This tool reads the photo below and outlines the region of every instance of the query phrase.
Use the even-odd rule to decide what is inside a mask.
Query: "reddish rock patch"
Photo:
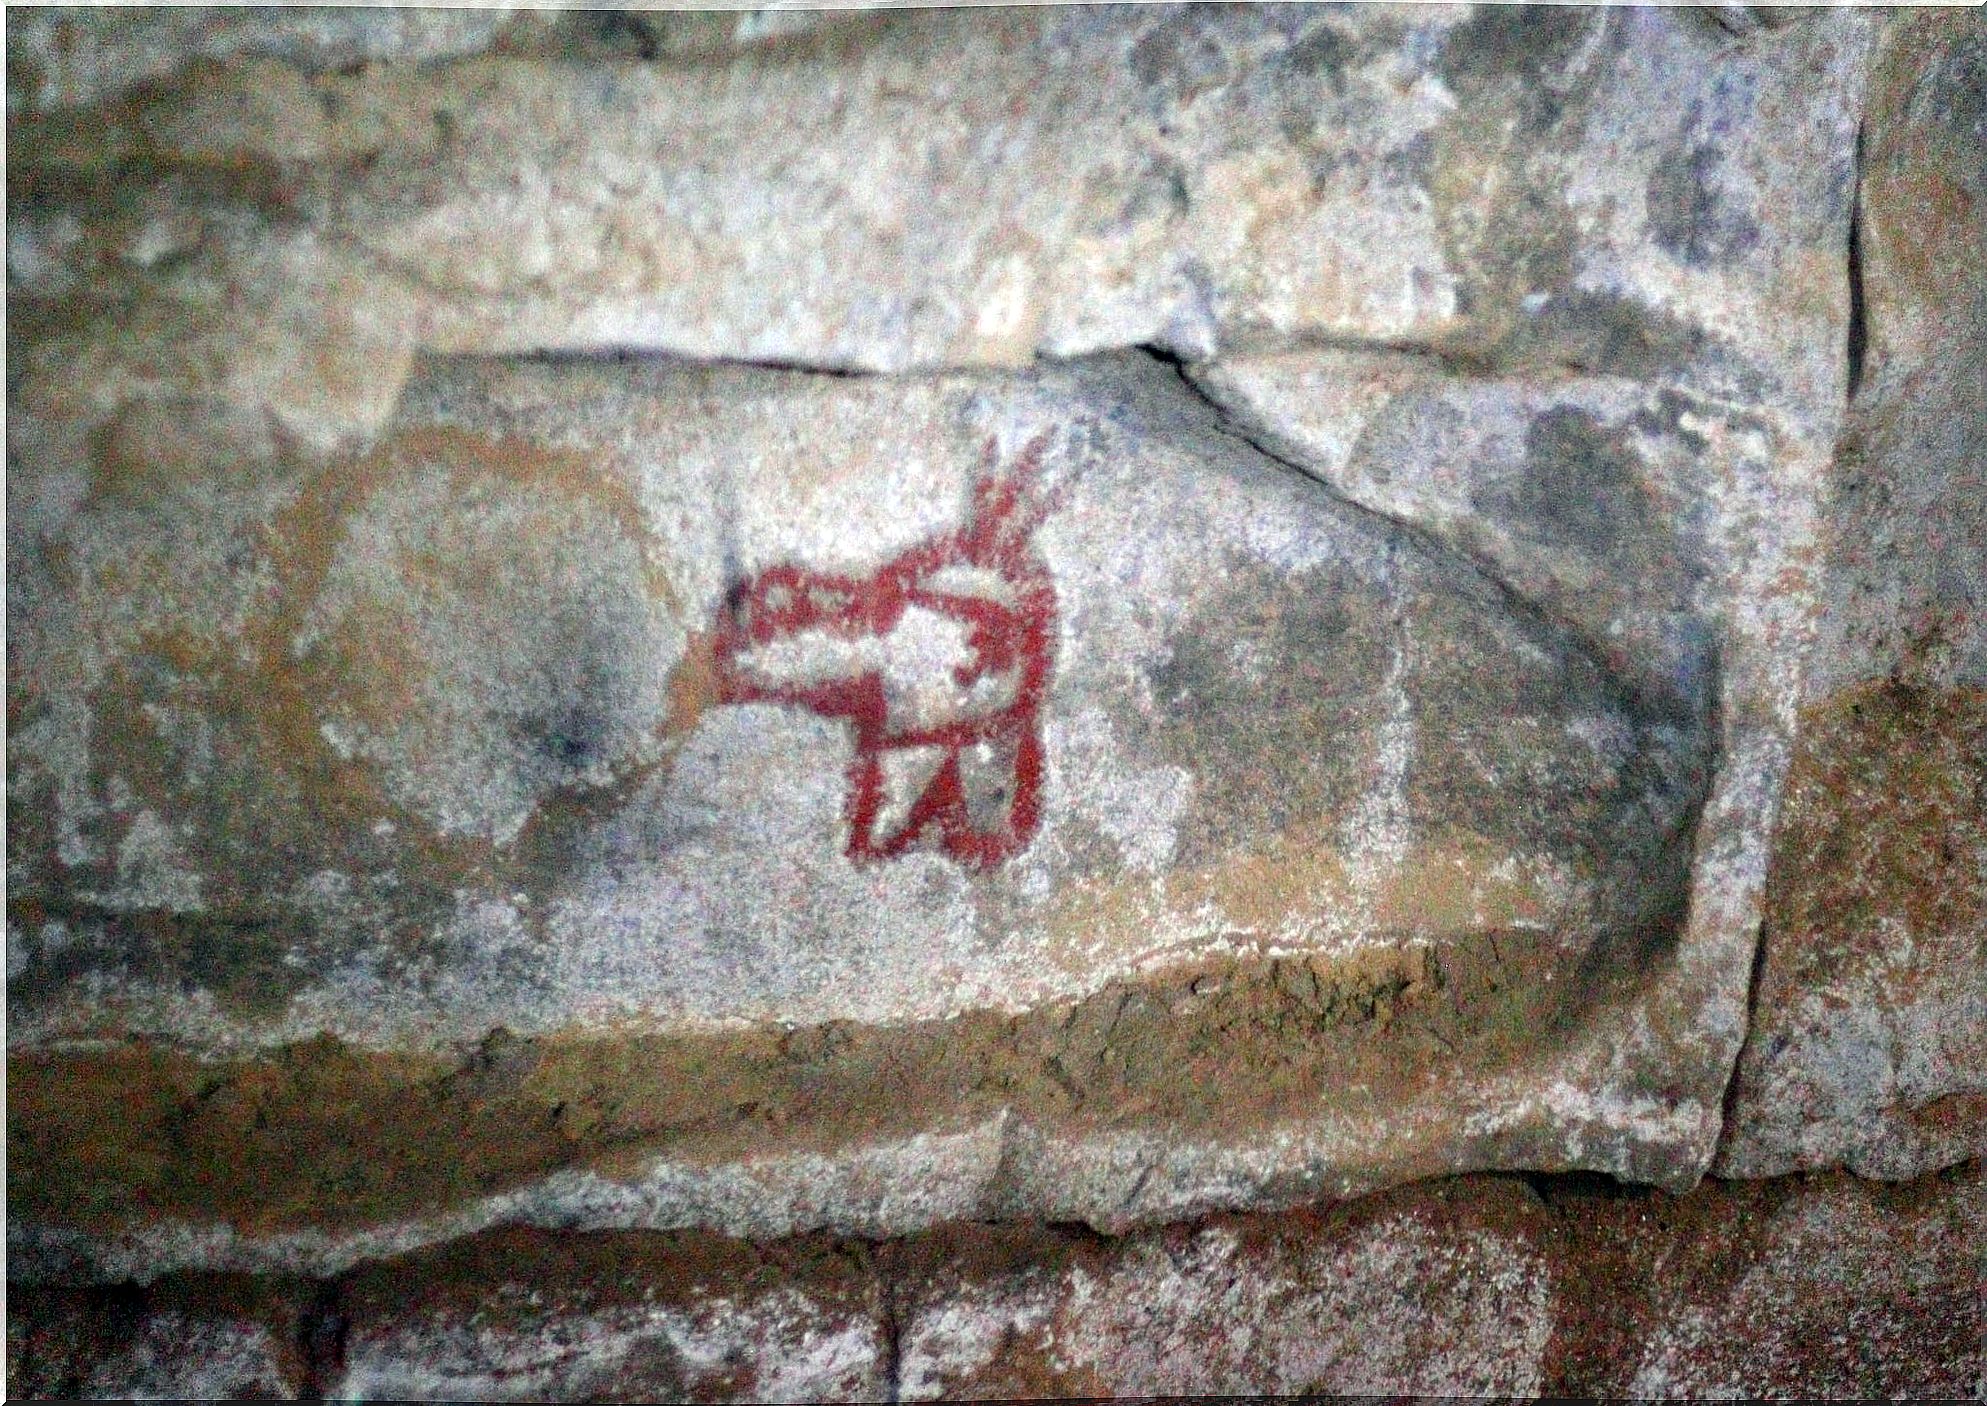
[[[957,1225],[886,1243],[808,1236],[759,1245],[696,1232],[590,1234],[500,1231],[316,1281],[175,1275],[146,1287],[9,1285],[8,1384],[17,1397],[135,1392],[541,1399],[840,1400],[1304,1392],[1363,1394],[1966,1398],[1981,1389],[1983,1170],[1978,1161],[1903,1185],[1874,1185],[1839,1173],[1755,1182],[1707,1182],[1687,1196],[1629,1189],[1602,1177],[1467,1176],[1283,1215],[1219,1217],[1116,1238],[1064,1227]]]

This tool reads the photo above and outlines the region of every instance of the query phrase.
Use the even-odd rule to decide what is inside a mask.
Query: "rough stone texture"
[[[141,1291],[131,1286],[31,1289],[10,1283],[8,1293],[6,1387],[10,1397],[21,1399],[293,1400],[313,1395],[310,1350],[313,1296],[307,1285],[223,1276],[190,1276]]]
[[[1682,1198],[1580,1178],[1473,1177],[1404,1189],[1322,1210],[1212,1220],[1113,1239],[1068,1229],[959,1225],[884,1244],[808,1238],[758,1247],[696,1234],[499,1232],[314,1283],[175,1276],[144,1289],[10,1286],[8,1386],[15,1397],[154,1391],[195,1396],[247,1383],[272,1395],[563,1400],[967,1399],[1310,1391],[1375,1395],[1976,1399],[1987,1384],[1987,1301],[1981,1282],[1982,1176],[1978,1162],[1895,1188],[1838,1175],[1704,1185]],[[198,1332],[176,1378],[133,1372],[169,1331]]]
[[[886,1337],[881,1285],[859,1247],[815,1244],[760,1249],[706,1237],[564,1237],[513,1233],[480,1239],[458,1249],[375,1267],[342,1286],[337,1309],[348,1325],[329,1393],[341,1399],[815,1401],[887,1400]]]
[[[1656,1317],[1626,1394],[1639,1397],[1979,1397],[1987,1387],[1987,1276],[1983,1275],[1982,1246],[1987,1243],[1987,1202],[1977,1161],[1945,1178],[1929,1178],[1916,1195],[1891,1196],[1840,1177],[1766,1189],[1764,1195],[1739,1191],[1741,1230],[1727,1240],[1707,1224],[1702,1240],[1654,1270]]]
[[[1987,1397],[1982,1152],[1987,1146],[1987,27],[1977,15],[1701,10],[1087,6],[962,12],[775,14],[233,9],[23,11],[8,16],[8,1383],[14,1396],[784,1400],[1193,1393]]]
[[[897,1233],[968,1216],[1084,1220],[1105,1227],[1312,1198],[1474,1167],[1590,1168],[1684,1187],[1707,1167],[1744,1018],[1760,893],[1813,603],[1813,517],[1849,367],[1848,226],[1869,17],[1837,11],[1776,28],[1673,11],[1072,8],[759,20],[158,19],[155,31],[52,16],[9,49],[40,85],[9,115],[9,1237],[24,1263],[113,1279],[202,1264],[324,1271],[499,1224]]]
[[[1690,713],[1715,730],[1720,765],[1697,821],[1683,963],[1697,962],[1703,995],[1690,1020],[1699,1032],[1742,1027],[1733,974],[1752,953],[1772,831],[1796,720],[1802,646],[1808,636],[1815,520],[1827,453],[1828,421],[1771,399],[1748,405],[1691,391],[1691,361],[1636,381],[1617,376],[1461,379],[1429,360],[1329,352],[1232,359],[1198,371],[1197,378],[1249,437],[1357,504],[1484,566],[1519,611],[1560,623],[1632,691],[1642,708]],[[1681,978],[1611,1033],[1619,1049],[1631,1049],[1678,1021]],[[1704,1046],[1707,1065],[1720,1058],[1715,1041]]]
[[[900,1385],[902,1399],[1005,1399],[1050,1396],[1348,1395],[1527,1396],[1538,1393],[1554,1319],[1552,1269],[1533,1242],[1538,1218],[1523,1188],[1506,1182],[1464,1202],[1426,1195],[1387,1198],[1336,1215],[1222,1220],[1117,1242],[1082,1237],[962,1230],[919,1247],[913,1272],[895,1297],[901,1326]]]
[[[1879,1192],[1843,1177],[1755,1186],[1708,1183],[1680,1198],[1573,1179],[1541,1179],[1542,1196],[1515,1182],[1479,1178],[1414,1188],[1318,1213],[1227,1219],[1115,1241],[971,1230],[933,1238],[905,1256],[911,1272],[897,1292],[903,1397],[993,1398],[1047,1395],[1246,1394],[1837,1397],[1974,1395],[1983,1383],[1982,1206],[1978,1165],[1902,1192]]]
[[[1777,851],[1752,1023],[1733,1089],[1719,1168],[1730,1175],[1774,1175],[1796,1168],[1846,1165],[1867,1176],[1906,1177],[1980,1153],[1987,1141],[1987,706],[1980,691],[1925,691],[1887,681],[1841,691],[1808,714]]]
[[[1232,436],[1169,367],[1136,355],[1035,375],[857,382],[795,374],[459,363],[426,370],[366,461],[192,489],[171,539],[158,504],[75,506],[61,539],[97,560],[65,594],[53,562],[27,560],[17,773],[56,801],[16,880],[15,1137],[35,1154],[15,1186],[39,1212],[155,1235],[114,1209],[141,1175],[149,1204],[247,1221],[365,1222],[397,1209],[635,1223],[909,1228],[938,1214],[1023,1214],[1118,1223],[1512,1158],[1688,1183],[1703,1165],[1751,948],[1679,925],[1708,765],[1704,696],[1638,693],[1572,631],[1518,609],[1468,562],[1345,505]],[[163,1036],[234,1065],[56,1052],[65,1041]],[[892,1192],[820,1189],[822,1155],[867,1164]],[[633,1183],[520,1180],[611,1153]],[[269,1172],[268,1156],[311,1160],[348,1140],[308,1193]],[[117,572],[137,566],[163,586],[136,620]],[[461,1203],[487,1136],[498,1200]],[[695,1160],[776,1152],[740,1185]],[[113,1085],[133,1115],[106,1133],[90,1105]],[[454,1125],[462,1174],[438,1174],[430,1139]],[[178,1103],[188,1079],[202,1091],[197,1155]],[[432,1087],[442,1117],[399,1109],[406,1084]],[[254,1181],[223,1170],[256,1144]]]
[[[1873,64],[1858,229],[1866,348],[1834,476],[1824,583],[1825,623],[1804,702],[1802,736],[1774,865],[1752,1021],[1734,1085],[1720,1171],[1767,1176],[1796,1168],[1846,1165],[1871,1176],[1902,1177],[1978,1154],[1987,1146],[1987,460],[1987,109],[1987,26],[1978,14],[1901,15],[1888,25]]]
[[[52,5],[20,8],[9,24],[7,85],[9,114],[93,105],[128,96],[135,89],[182,89],[211,81],[228,63],[270,58],[307,75],[351,74],[377,63],[421,63],[481,54],[573,60],[630,59],[713,59],[744,48],[773,47],[809,36],[831,18],[823,12],[763,10],[720,5],[697,11],[619,11],[480,5],[472,8],[270,5],[105,8]]]
[[[651,349],[687,355],[882,369],[1013,362],[1149,342],[1198,358],[1255,343],[1322,337],[1437,344],[1473,355],[1579,355],[1600,345],[1717,333],[1733,385],[1763,373],[1796,386],[1840,383],[1839,339],[1811,336],[1816,278],[1836,278],[1866,19],[1843,12],[1740,41],[1700,14],[1660,11],[1082,7],[839,16],[776,42],[617,63],[493,57],[313,75],[264,57],[93,109],[10,118],[10,275],[20,293],[119,308],[188,281],[234,283],[225,232],[249,228],[251,249],[304,239],[353,264],[371,288],[419,310],[402,335],[438,352]],[[184,231],[170,272],[147,266],[167,234],[131,244],[132,205],[149,202],[148,228]],[[235,309],[236,324],[281,326],[288,295],[278,288]],[[135,160],[157,172],[143,193],[118,174]],[[1793,298],[1786,315],[1732,314]],[[355,415],[344,430],[362,439],[379,421]]]
[[[98,7],[23,7],[8,18],[8,113],[82,105],[102,101],[202,62],[251,57],[277,57],[308,72],[326,72],[383,60],[419,61],[482,51],[519,26],[519,15],[506,6],[456,10],[248,5],[224,8],[194,6],[145,8],[126,13]]]

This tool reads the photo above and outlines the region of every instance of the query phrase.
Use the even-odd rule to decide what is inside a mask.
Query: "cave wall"
[[[41,9],[8,15],[8,1202],[10,1379],[53,1393],[846,1397],[1255,1391],[1969,1393],[1980,1382],[1979,1173],[1987,1099],[1987,427],[1979,391],[1987,358],[1987,26],[1938,11],[1087,6],[815,13]]]

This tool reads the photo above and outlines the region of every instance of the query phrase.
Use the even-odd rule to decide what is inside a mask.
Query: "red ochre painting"
[[[1038,484],[1046,436],[1035,439],[1003,470],[991,442],[962,526],[913,546],[868,575],[843,575],[782,563],[747,577],[729,593],[715,632],[721,702],[787,704],[851,724],[855,735],[846,796],[847,855],[859,864],[932,847],[969,867],[987,869],[1025,849],[1039,827],[1044,756],[1039,717],[1052,668],[1057,602],[1050,573],[1032,543],[1033,534],[1052,505]],[[918,713],[893,696],[879,654],[913,610],[929,611],[961,633],[968,658],[952,666],[944,705]],[[765,662],[783,643],[790,646],[810,636],[841,661],[837,668],[780,668]]]

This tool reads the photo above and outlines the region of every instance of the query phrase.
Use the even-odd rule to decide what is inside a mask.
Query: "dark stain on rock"
[[[1485,359],[1521,330],[1523,301],[1531,294],[1560,295],[1573,292],[1579,236],[1567,217],[1563,170],[1550,157],[1570,146],[1626,33],[1610,13],[1575,7],[1488,6],[1446,34],[1436,69],[1458,100],[1455,113],[1435,130],[1421,183],[1428,192],[1449,268],[1457,275],[1457,309],[1469,323],[1449,352]]]
[[[1199,624],[1179,631],[1169,659],[1149,672],[1150,687],[1165,722],[1149,738],[1168,762],[1189,768],[1200,778],[1192,811],[1182,826],[1178,862],[1189,865],[1210,861],[1234,847],[1325,817],[1355,803],[1364,786],[1363,763],[1382,707],[1381,692],[1388,661],[1386,604],[1376,591],[1360,597],[1339,582],[1314,574],[1289,575],[1236,559],[1225,567],[1233,588],[1210,597]]]
[[[573,776],[582,775],[600,755],[607,730],[606,721],[598,711],[576,704],[554,720],[532,719],[523,724],[522,731],[534,747],[563,773]]]
[[[293,1336],[295,1356],[302,1369],[304,1390],[299,1393],[301,1399],[324,1399],[344,1374],[351,1323],[344,1306],[342,1285],[334,1279],[313,1284],[296,1313],[296,1325]]]
[[[1404,144],[1385,153],[1381,159],[1384,166],[1397,179],[1412,185],[1425,187],[1433,177],[1435,166],[1435,142],[1427,132],[1416,135]]]
[[[1700,454],[1709,447],[1709,439],[1683,423],[1684,416],[1694,409],[1691,399],[1666,385],[1658,390],[1655,405],[1636,412],[1629,423],[1646,434],[1673,438],[1692,454]]]
[[[299,474],[298,504],[272,525],[242,533],[243,569],[268,569],[280,583],[248,618],[242,647],[193,626],[164,628],[114,660],[91,697],[91,789],[101,812],[80,825],[99,857],[76,867],[58,861],[52,797],[39,796],[10,819],[9,849],[37,882],[9,886],[8,918],[31,936],[28,964],[7,987],[7,1011],[18,1020],[71,1001],[103,977],[211,994],[226,1015],[258,1020],[281,1012],[296,991],[368,949],[380,953],[382,981],[415,983],[449,952],[446,931],[464,893],[558,893],[607,821],[667,758],[629,760],[630,715],[666,690],[665,743],[687,731],[710,699],[707,643],[698,641],[665,681],[633,676],[625,644],[646,601],[667,592],[661,578],[635,581],[603,603],[553,589],[535,635],[545,648],[518,652],[519,689],[486,710],[483,723],[503,754],[545,794],[508,850],[473,836],[441,834],[384,788],[376,767],[337,755],[319,729],[327,700],[345,699],[383,727],[419,708],[425,659],[403,629],[353,630],[343,642],[346,668],[321,668],[291,648],[353,508],[390,475],[390,456]],[[422,444],[476,491],[511,480],[544,497],[590,497],[640,541],[639,511],[594,465],[442,432]],[[138,810],[164,817],[199,870],[202,913],[128,912],[90,896],[114,892],[118,846]],[[159,498],[147,510],[156,525],[156,554],[127,568],[162,591],[185,590],[171,564],[207,548]],[[17,728],[41,700],[10,676],[10,720]],[[70,941],[40,942],[45,924],[66,923]],[[129,795],[110,806],[113,778]],[[109,501],[92,512],[138,511]]]
[[[1691,495],[1680,506],[1653,479],[1636,440],[1644,434],[1678,439],[1686,449],[1701,450],[1706,442],[1679,424],[1692,402],[1667,390],[1620,425],[1610,424],[1579,407],[1561,406],[1539,415],[1528,428],[1524,456],[1514,473],[1482,483],[1472,497],[1472,508],[1510,537],[1519,555],[1542,554],[1555,578],[1564,570],[1553,561],[1582,563],[1599,577],[1587,591],[1612,617],[1666,610],[1674,623],[1669,636],[1679,662],[1696,660],[1666,687],[1674,696],[1661,712],[1687,719],[1702,715],[1702,658],[1712,645],[1691,623],[1691,596],[1707,570],[1701,524],[1694,519]],[[1670,671],[1643,669],[1646,660],[1623,657],[1590,620],[1583,628],[1590,645],[1615,673],[1640,679],[1644,690]]]
[[[1757,245],[1761,232],[1750,214],[1727,199],[1719,189],[1719,175],[1727,159],[1720,147],[1706,141],[1676,148],[1662,158],[1652,170],[1645,193],[1649,231],[1656,244],[1688,267],[1701,269],[1737,259]]]
[[[1454,351],[1481,360],[1510,355],[1507,343],[1532,340],[1520,310],[1524,296],[1535,290],[1556,299],[1572,292],[1579,237],[1565,217],[1564,203],[1553,181],[1526,173],[1524,153],[1500,154],[1498,147],[1525,139],[1465,122],[1462,130],[1437,132],[1427,153],[1414,158],[1426,171],[1422,184],[1430,191],[1449,266],[1458,272],[1458,312],[1472,320]],[[1486,204],[1481,193],[1488,171],[1501,165],[1507,168],[1501,195]]]
[[[1160,19],[1129,49],[1127,64],[1148,92],[1154,110],[1168,116],[1206,92],[1228,82],[1234,70],[1219,33],[1217,10],[1189,5]]]
[[[1625,542],[1661,532],[1642,486],[1639,457],[1620,431],[1610,429],[1586,411],[1561,406],[1536,418],[1527,431],[1523,468],[1514,486],[1474,505],[1503,513],[1516,527],[1542,543],[1610,559],[1620,556]]]
[[[632,58],[651,62],[663,52],[663,40],[648,16],[631,11],[600,10],[562,16],[555,27],[555,33],[564,43],[565,57],[593,61]]]
[[[1319,24],[1284,52],[1280,61],[1294,72],[1312,80],[1323,80],[1335,94],[1343,95],[1345,89],[1344,73],[1356,56],[1357,46],[1329,24]]]
[[[553,638],[564,641],[564,653],[532,662],[547,677],[540,710],[520,719],[515,727],[531,758],[524,763],[526,772],[546,772],[553,786],[579,784],[597,765],[612,764],[625,744],[625,716],[649,681],[627,677],[619,642],[639,625],[613,616],[627,614],[626,608],[606,614],[568,602],[561,613],[566,617]]]
[[[1172,156],[1155,154],[1142,171],[1126,185],[1116,185],[1114,210],[1099,227],[1100,233],[1123,234],[1149,223],[1178,221],[1190,212],[1192,200],[1188,174],[1184,166]]]
[[[1517,370],[1556,365],[1587,372],[1645,378],[1671,373],[1706,351],[1706,335],[1661,310],[1621,296],[1582,290],[1565,290],[1551,295],[1537,311],[1514,323],[1489,356],[1501,367]]]
[[[1586,7],[1495,5],[1482,7],[1447,35],[1439,61],[1440,74],[1465,107],[1500,93],[1519,97],[1521,126],[1531,133],[1542,132],[1558,122],[1564,109],[1561,78],[1588,39],[1597,17]]]
[[[1412,784],[1417,811],[1430,825],[1461,823],[1519,846],[1540,847],[1626,881],[1623,901],[1664,851],[1680,843],[1674,818],[1692,815],[1701,801],[1710,744],[1700,721],[1635,695],[1571,634],[1541,621],[1515,621],[1521,632],[1486,624],[1481,603],[1429,594],[1415,603],[1422,627],[1411,688],[1420,699],[1451,700],[1439,713],[1439,729],[1426,729]],[[1559,731],[1578,718],[1605,718],[1626,729],[1619,756],[1600,758]],[[1510,668],[1513,647],[1527,634],[1551,663]],[[1624,922],[1640,903],[1636,900],[1608,916]]]

